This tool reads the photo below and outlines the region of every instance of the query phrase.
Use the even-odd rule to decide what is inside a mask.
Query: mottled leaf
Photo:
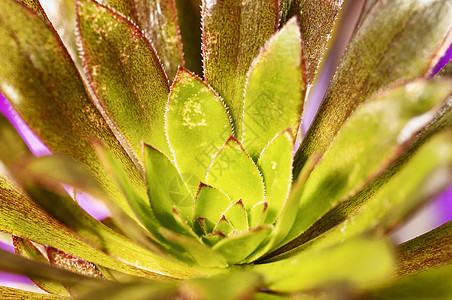
[[[27,291],[8,287],[0,286],[0,296],[5,300],[69,300],[73,298],[63,296],[51,295],[47,294],[37,293]]]
[[[177,72],[178,66],[184,66],[182,47],[177,20],[177,14],[174,0],[102,0],[101,3],[106,5],[126,16],[143,31],[146,37],[151,41],[166,72],[168,78],[171,82]]]
[[[207,180],[207,184],[214,186],[227,194],[231,198],[233,203],[243,200],[242,201],[247,212],[256,204],[264,199],[265,191],[263,180],[258,169],[251,159],[236,139],[231,137],[218,153],[208,169]]]
[[[49,260],[43,256],[43,255],[35,246],[35,245],[28,240],[19,238],[17,237],[13,237],[13,241],[14,249],[15,253],[32,260],[38,261],[49,264]],[[30,278],[37,286],[49,293],[57,295],[68,296],[69,294],[67,289],[61,284],[50,281],[39,279]]]
[[[88,96],[80,76],[56,33],[42,20],[16,1],[10,0],[0,2],[0,63],[2,67],[0,71],[0,90],[10,101],[14,108],[30,127],[52,152],[65,154],[86,165],[112,197],[119,204],[130,213],[130,209],[114,184],[99,161],[91,144],[91,138],[103,140],[116,156],[120,158],[133,182],[144,193],[144,186],[139,184],[140,175],[128,154],[121,145],[108,125]]]
[[[265,264],[255,265],[250,269],[257,272],[263,276],[267,288],[277,292],[291,292],[314,289],[326,285],[350,283],[357,287],[361,287],[372,286],[390,276],[393,269],[393,258],[392,251],[384,241],[370,240],[352,240],[335,247],[304,253],[281,261]]]
[[[221,254],[222,254],[229,264],[237,264],[241,262],[258,248],[263,241],[268,237],[272,230],[272,227],[268,226],[260,226],[262,227],[257,227],[248,231],[240,232],[229,236],[220,241],[213,246],[212,249]]]
[[[427,270],[431,268],[438,268],[442,266],[450,265],[452,261],[452,221],[451,221],[421,236],[397,246],[397,266],[398,268],[396,272],[398,276],[405,276]]]
[[[292,185],[292,172],[293,152],[294,142],[292,134],[288,131],[284,131],[276,136],[264,149],[258,160],[257,165],[262,174],[264,181],[266,193],[266,200],[268,205],[265,220],[262,221],[266,224],[271,224],[279,217],[282,208],[289,195],[290,189]]]
[[[183,48],[185,64],[186,68],[199,76],[203,76],[202,66],[201,43],[201,0],[175,0],[177,11],[177,15],[179,27]]]
[[[422,128],[433,120],[438,112],[440,104],[451,95],[452,86],[439,81],[433,82],[416,81],[389,90],[362,106],[347,122],[341,130],[335,140],[309,178],[300,196],[297,209],[299,221],[295,223],[285,241],[295,238],[303,232],[329,210],[339,203],[349,198],[365,186],[371,179],[380,175],[398,156],[410,141]]]
[[[202,41],[203,65],[205,81],[217,91],[224,100],[229,109],[234,126],[240,135],[243,104],[243,97],[246,75],[253,59],[258,53],[260,49],[276,30],[278,22],[278,1],[272,0],[254,1],[228,0],[203,1],[202,8]]]
[[[20,0],[18,1],[22,3],[25,5],[31,10],[36,13],[39,17],[50,25],[50,22],[47,17],[44,10],[43,9],[40,4],[39,0]]]
[[[178,73],[172,86],[168,102],[166,116],[166,132],[175,163],[182,176],[189,187],[192,195],[195,195],[200,182],[204,180],[209,166],[214,156],[233,132],[227,112],[226,108],[216,93],[195,75],[186,70],[181,68]]]
[[[344,0],[280,0],[280,26],[284,25],[292,16],[299,16],[302,38],[305,46],[306,74],[306,81],[309,87],[313,83],[321,61],[323,57],[335,23],[338,14]]]
[[[164,132],[164,117],[165,107],[169,91],[168,83],[159,61],[150,43],[144,36],[140,29],[125,18],[92,0],[78,0],[77,13],[78,29],[83,50],[83,57],[85,68],[90,84],[105,110],[119,130],[136,153],[140,153],[142,140],[168,155],[169,151]]]
[[[361,25],[354,36],[328,89],[315,119],[306,135],[295,158],[294,175],[297,176],[302,166],[311,153],[323,154],[331,143],[339,130],[346,120],[359,105],[368,100],[371,95],[382,88],[390,85],[395,81],[402,81],[422,76],[428,76],[440,56],[443,49],[443,45],[452,29],[452,3],[448,0],[419,0],[413,1],[396,0],[392,1],[379,1]]]
[[[295,137],[299,127],[303,104],[305,88],[304,64],[302,60],[302,45],[300,31],[296,18],[292,18],[287,24],[266,43],[252,63],[248,73],[244,97],[243,120],[242,128],[239,139],[251,157],[256,161],[264,148],[273,138],[278,133],[289,128]]]

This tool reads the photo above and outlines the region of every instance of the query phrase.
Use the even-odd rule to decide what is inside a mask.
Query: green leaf
[[[169,89],[167,80],[159,60],[150,43],[139,29],[125,18],[92,0],[79,0],[77,7],[78,30],[83,51],[83,57],[85,68],[91,87],[99,99],[106,112],[135,152],[140,153],[142,140],[168,155],[169,151],[164,132],[164,115]]]
[[[29,240],[23,239],[17,237],[13,237],[13,241],[14,249],[15,253],[32,260],[41,262],[49,264],[49,260],[43,256],[43,255]],[[49,293],[58,295],[67,296],[69,295],[68,290],[62,285],[58,283],[51,281],[42,280],[40,279],[30,278],[38,287]]]
[[[177,20],[175,0],[155,0],[151,1],[141,0],[102,0],[101,3],[114,9],[130,19],[143,31],[145,35],[152,43],[165,70],[169,80],[172,81],[177,72],[178,66],[184,66],[182,47]]]
[[[269,226],[260,226],[252,229],[248,231],[239,232],[231,235],[223,239],[214,245],[212,249],[221,254],[222,254],[229,264],[237,264],[242,262],[252,253],[257,249],[260,245],[271,233],[273,228]]]
[[[10,101],[14,108],[36,134],[49,148],[54,153],[60,153],[71,157],[85,164],[117,203],[129,213],[131,212],[122,196],[101,164],[91,144],[93,138],[103,140],[124,165],[132,181],[137,188],[144,192],[144,186],[139,183],[140,175],[130,156],[131,152],[126,152],[114,134],[89,97],[78,72],[56,33],[41,19],[18,2],[11,0],[5,0],[0,3],[0,63],[2,67],[0,71],[0,90]]]
[[[204,231],[208,233],[212,232],[216,222],[221,219],[222,216],[229,206],[233,204],[230,198],[225,194],[219,190],[205,184],[201,184],[195,201],[194,216],[193,221],[195,230],[200,234]],[[204,228],[202,228],[199,222],[199,218],[205,219],[203,222]]]
[[[305,244],[301,240],[297,242],[302,245],[282,255],[278,259],[303,251],[307,248],[319,248],[326,247],[350,238],[364,232],[379,236],[386,233],[404,220],[412,212],[434,196],[441,190],[449,185],[452,178],[452,132],[446,132],[435,137],[420,148],[406,164],[382,187],[373,195],[354,213],[342,210],[337,213],[344,218],[348,217],[344,222],[332,228],[323,234]],[[338,221],[332,217],[332,222]]]
[[[306,74],[306,81],[309,86],[313,84],[318,68],[323,57],[335,23],[338,14],[341,9],[343,0],[280,0],[280,26],[284,25],[291,17],[295,15],[299,17],[302,37],[305,46]]]
[[[410,276],[402,278],[390,285],[380,289],[376,289],[365,295],[369,299],[390,300],[394,299],[407,300],[418,299],[416,300],[451,299],[452,297],[452,264],[444,267],[433,269]]]
[[[148,145],[144,145],[144,157],[149,200],[153,211],[158,221],[168,229],[178,232],[182,229],[173,216],[173,208],[178,211],[187,222],[192,222],[194,201],[187,188],[181,179],[179,174],[176,168],[165,155]]]
[[[254,163],[236,139],[231,137],[218,153],[208,169],[207,180],[207,184],[214,186],[227,194],[231,199],[234,204],[241,199],[247,212],[256,204],[264,199],[265,191],[263,181],[259,171]]]
[[[268,203],[266,202],[260,202],[253,206],[249,214],[249,223],[250,228],[254,228],[255,227],[263,224],[266,219],[268,212]]]
[[[247,151],[254,160],[258,158],[264,148],[273,138],[278,133],[289,128],[295,137],[300,124],[305,88],[304,64],[302,60],[302,44],[299,25],[296,18],[292,18],[287,24],[266,43],[252,63],[248,73],[244,96],[243,121],[241,134],[239,139]]]
[[[220,1],[203,1],[202,10],[202,44],[204,80],[215,89],[225,101],[231,115],[234,126],[240,136],[241,129],[243,106],[243,94],[247,73],[252,61],[258,53],[260,49],[276,30],[278,22],[278,1],[273,0],[253,1],[244,2],[240,0],[224,0]]]
[[[214,233],[219,232],[223,235],[225,236],[229,236],[231,234],[235,232],[235,228],[233,226],[225,216],[223,215],[220,219],[215,226],[213,230]]]
[[[293,152],[294,142],[292,134],[288,131],[283,131],[274,138],[264,149],[258,160],[257,165],[262,174],[264,181],[266,193],[266,200],[268,204],[265,220],[263,220],[264,224],[271,224],[279,217],[283,205],[289,196],[290,190],[292,183],[292,174]]]
[[[73,298],[68,297],[53,295],[38,293],[31,292],[18,289],[1,286],[0,287],[0,296],[5,300],[68,300]]]
[[[329,146],[346,120],[359,105],[368,100],[370,96],[382,88],[389,86],[395,81],[401,82],[421,76],[428,76],[435,64],[444,49],[443,44],[452,29],[452,3],[448,0],[418,0],[412,1],[397,0],[393,1],[379,1],[361,25],[355,34],[319,109],[317,115],[300,147],[295,158],[294,175],[297,176],[306,159],[313,153],[323,154]],[[422,50],[412,45],[421,45]]]
[[[166,115],[166,132],[175,163],[185,181],[190,187],[191,195],[195,195],[200,182],[204,180],[209,166],[213,157],[233,133],[229,118],[225,107],[218,95],[195,75],[186,70],[181,68],[178,73],[171,88]]]
[[[2,141],[0,144],[0,160],[6,165],[16,162],[20,159],[27,155],[30,155],[30,152],[27,146],[23,141],[20,135],[16,131],[12,125],[6,117],[0,114],[0,140]]]
[[[442,266],[451,265],[452,259],[452,221],[447,223],[425,234],[414,239],[397,246],[397,276],[406,276],[433,268],[437,268]]]
[[[248,218],[247,213],[242,202],[243,201],[238,201],[238,202],[228,208],[224,214],[225,217],[238,232],[247,230],[249,229]]]
[[[260,274],[263,276],[267,288],[277,292],[291,292],[315,289],[328,284],[328,285],[349,283],[359,288],[372,286],[390,276],[393,270],[393,258],[392,251],[384,241],[372,240],[353,240],[337,246],[317,251],[306,252],[277,262],[255,265],[249,269]]]
[[[177,11],[177,19],[179,26],[180,33],[183,46],[184,57],[185,63],[185,67],[199,76],[203,75],[202,65],[201,44],[201,36],[202,36],[200,24],[201,24],[201,0],[175,0]]]
[[[39,2],[39,0],[20,0],[18,1],[22,3],[26,6],[31,10],[34,12],[43,20],[49,25],[51,24],[46,15],[45,12],[41,6]]]
[[[294,225],[285,240],[287,242],[304,232],[310,226],[322,216],[339,203],[351,197],[365,186],[374,178],[382,174],[386,169],[403,151],[420,130],[434,119],[441,102],[451,95],[452,89],[450,83],[446,84],[440,81],[434,82],[415,81],[389,90],[365,104],[348,120],[307,181],[298,202],[298,221]]]

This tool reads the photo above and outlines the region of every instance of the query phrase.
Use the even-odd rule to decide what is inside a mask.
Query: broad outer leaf
[[[360,104],[368,100],[371,95],[380,89],[389,85],[395,81],[400,81],[428,75],[439,57],[438,53],[447,41],[452,29],[452,2],[448,0],[417,0],[413,1],[396,0],[392,1],[379,1],[364,21],[352,40],[335,76],[330,84],[316,117],[300,147],[295,158],[294,175],[297,176],[306,159],[313,153],[323,154],[330,144],[345,121]]]
[[[38,136],[49,148],[52,152],[67,155],[85,164],[117,203],[121,205],[126,211],[131,212],[120,193],[101,164],[91,144],[91,138],[103,140],[116,156],[121,159],[129,176],[136,187],[143,192],[144,188],[138,171],[128,155],[106,122],[88,96],[80,76],[56,33],[42,20],[18,2],[11,0],[5,0],[0,3],[0,68],[0,90],[10,101],[14,108]]]
[[[298,239],[298,244],[303,245],[272,259],[282,259],[310,248],[322,248],[330,246],[363,233],[381,236],[399,224],[412,212],[450,184],[452,177],[452,132],[446,132],[435,137],[420,148],[406,164],[353,214],[342,210],[337,213],[347,219],[316,238],[303,244],[303,239],[313,238],[313,236],[307,236],[309,232],[317,235],[323,232],[310,232],[311,228]],[[326,214],[325,218],[329,216],[334,222],[338,215]]]
[[[264,200],[265,190],[263,180],[257,167],[236,139],[231,137],[217,154],[208,170],[207,179],[207,184],[211,185],[219,189],[231,197],[233,204],[241,200],[247,212],[256,204]]]
[[[398,276],[404,276],[423,271],[433,268],[437,268],[441,266],[451,265],[452,259],[452,220],[440,227],[414,239],[397,246],[396,250],[397,252],[398,268],[396,272]]]
[[[392,251],[384,241],[372,240],[352,240],[335,247],[304,253],[273,263],[259,264],[253,266],[249,269],[257,272],[263,276],[267,288],[277,292],[291,292],[315,289],[327,284],[339,284],[350,283],[358,287],[371,286],[389,276],[393,270],[393,258]]]
[[[275,135],[290,127],[294,137],[297,133],[302,112],[305,87],[304,63],[302,59],[302,44],[299,25],[294,17],[277,33],[267,42],[253,62],[248,73],[245,90],[242,128],[239,139],[251,157],[256,161],[266,145],[273,139]]]
[[[151,41],[166,72],[168,78],[171,82],[176,73],[179,66],[184,66],[182,47],[177,20],[177,14],[174,0],[103,0],[100,2],[114,9],[130,19],[142,30],[147,38]]]
[[[185,64],[185,67],[199,76],[203,75],[202,66],[201,41],[202,32],[201,34],[201,0],[175,0],[179,27],[183,48]]]
[[[252,61],[264,44],[277,29],[278,21],[278,1],[274,0],[249,1],[235,0],[226,0],[212,1],[204,0],[202,6],[202,43],[204,78],[221,96],[229,109],[236,131],[240,135],[243,106],[243,94],[247,73]]]
[[[163,275],[152,273],[125,263],[125,261],[131,260],[143,262],[151,270],[156,270],[155,260],[151,259],[153,255],[147,251],[142,252],[140,247],[132,243],[110,230],[103,231],[104,236],[100,230],[101,237],[109,241],[104,245],[108,254],[93,247],[85,241],[80,238],[78,234],[53,218],[45,211],[33,202],[29,200],[8,182],[4,179],[0,177],[0,230],[8,232],[15,236],[28,239],[43,245],[49,245],[56,248],[96,264],[107,267],[114,270],[143,277],[162,277]],[[181,277],[189,277],[191,272],[187,267],[177,267],[173,270],[180,273]],[[158,260],[161,260],[163,269],[169,267],[168,261],[154,257]],[[116,260],[112,256],[117,254],[123,261]],[[96,231],[96,227],[88,231]]]
[[[85,68],[90,84],[105,110],[136,154],[141,152],[141,142],[143,141],[168,154],[169,150],[164,133],[164,117],[165,107],[169,91],[168,83],[160,62],[150,43],[143,35],[142,31],[125,18],[92,0],[78,0],[77,13],[78,29],[83,50],[83,57]]]
[[[23,290],[12,288],[1,286],[0,287],[0,296],[1,296],[3,300],[69,300],[73,298],[69,297],[53,295],[38,293],[31,292]]]
[[[257,165],[262,174],[265,186],[266,194],[266,200],[268,204],[265,220],[263,220],[264,224],[272,224],[279,216],[283,206],[289,196],[291,185],[292,187],[292,174],[293,152],[294,142],[292,134],[288,131],[284,131],[279,134],[265,147],[257,163]]]
[[[205,180],[207,170],[214,156],[233,132],[226,108],[218,95],[195,75],[186,70],[181,68],[178,73],[171,88],[165,117],[166,127],[166,133],[175,163],[184,180],[189,186],[191,193],[195,195],[200,182]]]
[[[299,16],[302,37],[305,47],[306,73],[306,81],[309,86],[313,84],[318,68],[323,57],[335,23],[338,14],[342,6],[343,0],[280,0],[280,26],[284,25],[292,16]]]
[[[350,197],[361,189],[372,179],[381,174],[400,154],[416,133],[433,120],[441,103],[452,94],[452,86],[439,81],[431,82],[417,81],[388,90],[364,105],[348,120],[307,181],[299,200],[297,221],[286,238],[286,242],[303,232],[329,210],[342,201]]]

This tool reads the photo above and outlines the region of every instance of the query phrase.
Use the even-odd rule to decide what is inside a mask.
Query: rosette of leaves
[[[16,254],[0,250],[0,269],[28,276],[48,294],[39,294],[0,286],[1,299],[290,299],[444,299],[452,297],[452,223],[448,223],[420,237],[396,246],[389,234],[413,212],[452,182],[452,79],[446,76],[430,79],[431,71],[452,38],[452,2],[448,0],[368,1],[366,10],[325,96],[314,121],[295,153],[295,142],[305,102],[315,78],[342,1],[310,0],[217,1],[151,0],[56,1],[62,11],[47,15],[37,0],[1,0],[0,5],[0,89],[27,124],[54,154],[35,158],[5,118],[0,119],[2,174],[0,180],[0,230],[12,234]],[[65,190],[87,193],[105,202],[112,217],[98,222],[77,205],[77,193],[69,195]]]

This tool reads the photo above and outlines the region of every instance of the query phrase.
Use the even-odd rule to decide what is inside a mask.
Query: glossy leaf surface
[[[95,138],[103,141],[123,163],[132,181],[139,188],[138,180],[139,173],[126,152],[114,135],[86,92],[82,81],[74,65],[53,29],[49,28],[46,23],[16,1],[7,0],[0,3],[0,37],[0,63],[2,67],[0,71],[0,78],[2,82],[0,89],[5,96],[9,99],[14,108],[52,152],[65,154],[85,164],[114,199],[125,209],[130,212],[124,200],[100,163],[91,144],[91,139]]]
[[[295,158],[294,175],[296,176],[309,155],[313,153],[323,154],[330,144],[345,121],[360,104],[368,100],[371,95],[395,81],[402,81],[422,76],[428,76],[438,59],[444,43],[452,29],[452,2],[445,0],[411,1],[398,0],[394,1],[380,1],[363,22],[354,36],[328,89],[316,117],[309,130]],[[418,47],[423,47],[420,52]]]
[[[102,0],[101,2],[126,16],[143,31],[145,35],[152,43],[163,66],[170,81],[173,79],[177,72],[178,66],[184,66],[181,40],[180,40],[176,9],[174,0],[153,0],[149,1],[145,0]]]
[[[83,53],[84,66],[91,86],[109,116],[136,153],[140,153],[142,140],[167,154],[168,148],[164,132],[164,112],[169,90],[166,77],[154,50],[139,28],[126,19],[92,0],[79,0],[77,7],[77,19]]]
[[[289,128],[294,136],[297,134],[302,111],[305,88],[304,67],[302,59],[302,45],[300,31],[297,21],[294,17],[277,33],[267,42],[253,62],[248,73],[244,96],[243,121],[239,139],[251,157],[256,161],[264,148],[273,138],[278,133]]]
[[[262,221],[266,224],[272,224],[279,215],[284,204],[289,195],[292,181],[293,143],[294,143],[292,134],[288,131],[284,131],[276,136],[264,149],[258,160],[257,165],[262,174],[265,186],[266,194],[266,200],[268,204],[265,220]]]
[[[246,75],[253,59],[258,54],[259,50],[276,30],[278,22],[278,1],[272,0],[254,1],[226,0],[218,1],[203,1],[202,8],[202,44],[204,78],[221,96],[229,109],[235,128],[240,134],[243,105],[243,97]]]
[[[195,75],[184,69],[180,69],[172,86],[168,102],[166,116],[166,132],[175,163],[185,181],[189,186],[192,195],[196,195],[195,194],[201,181],[205,180],[207,170],[214,156],[232,134],[232,129],[226,108],[216,93]]]
[[[365,185],[370,179],[374,178],[384,171],[384,166],[393,162],[404,147],[422,128],[434,119],[439,105],[452,93],[452,86],[438,82],[427,83],[420,80],[412,83],[391,89],[365,104],[348,120],[306,183],[300,198],[297,211],[299,222],[295,223],[286,239],[286,241],[299,235],[330,209],[340,202],[350,197]]]
[[[208,170],[207,179],[207,184],[211,185],[219,189],[228,195],[234,204],[242,199],[242,201],[247,212],[257,203],[264,200],[265,190],[263,180],[258,169],[237,140],[231,137],[220,151],[219,151]]]

